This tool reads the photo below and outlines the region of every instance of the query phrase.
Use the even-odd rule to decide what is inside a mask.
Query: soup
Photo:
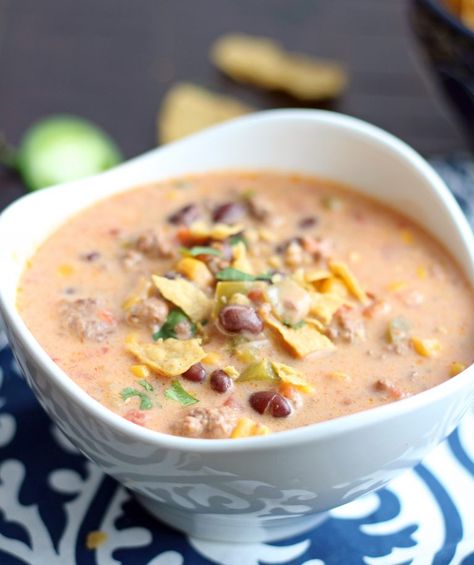
[[[458,266],[438,243],[413,222],[381,204],[327,180],[286,174],[229,171],[192,176],[144,186],[108,197],[70,219],[39,248],[23,273],[18,291],[18,309],[29,328],[48,354],[80,387],[106,407],[134,423],[161,432],[198,438],[234,438],[267,434],[315,423],[378,406],[424,391],[454,376],[473,362],[473,292]]]

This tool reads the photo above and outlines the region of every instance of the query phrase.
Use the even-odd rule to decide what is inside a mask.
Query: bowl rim
[[[438,17],[444,21],[451,27],[465,35],[472,40],[474,40],[474,31],[468,27],[454,14],[449,10],[447,6],[443,5],[441,0],[417,0],[422,2],[430,8]]]
[[[16,308],[16,304],[6,299],[0,281],[0,307],[7,326],[11,326],[14,333],[46,374],[54,387],[59,386],[63,393],[67,395],[83,409],[99,420],[102,425],[109,426],[116,432],[127,436],[137,442],[146,442],[158,448],[168,448],[190,452],[222,454],[231,452],[260,451],[294,446],[326,439],[392,419],[457,393],[474,382],[474,365],[470,366],[459,375],[425,391],[395,402],[336,418],[263,436],[233,439],[206,439],[177,436],[143,427],[127,420],[106,407],[88,394],[51,359],[27,327]],[[161,148],[156,148],[101,174],[50,188],[45,190],[60,190],[64,187],[95,181],[130,165],[139,166],[140,160],[162,152],[173,151],[173,147],[184,145],[220,132],[246,126],[250,123],[265,123],[292,121],[303,121],[329,124],[359,133],[409,162],[427,181],[447,209],[454,217],[462,239],[474,249],[474,236],[465,217],[444,182],[429,164],[413,149],[400,139],[380,128],[360,119],[327,110],[285,109],[259,112],[218,125]],[[4,214],[27,199],[37,198],[41,193],[37,192],[24,196],[10,205],[0,215],[0,223]],[[99,193],[95,202],[105,197]],[[66,213],[64,221],[71,215]],[[474,265],[474,252],[471,256]],[[132,182],[130,189],[135,188]]]

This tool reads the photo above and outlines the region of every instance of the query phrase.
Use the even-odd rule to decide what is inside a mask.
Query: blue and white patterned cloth
[[[288,565],[390,565],[399,564],[474,565],[474,412],[469,413],[456,431],[416,468],[390,483],[387,487],[331,512],[327,520],[309,533],[279,542],[241,545],[221,544],[189,538],[156,521],[142,509],[129,492],[83,457],[55,427],[40,407],[23,379],[4,337],[0,332],[0,565],[32,564],[37,565],[110,565],[115,564],[150,565],[213,564],[232,565],[283,564]],[[433,159],[433,163],[450,185],[458,200],[472,222],[474,218],[474,164],[462,156],[449,159]],[[88,533],[97,530],[107,533],[105,541],[95,550],[86,549],[85,541]]]

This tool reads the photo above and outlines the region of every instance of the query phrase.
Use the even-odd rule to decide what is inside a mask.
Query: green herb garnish
[[[328,195],[329,196],[325,196],[322,200],[322,203],[323,207],[329,210],[333,211],[338,210],[343,207],[342,206],[343,204],[342,199],[336,196]]]
[[[304,320],[300,320],[300,321],[294,324],[291,323],[287,321],[284,320],[282,321],[284,325],[292,329],[299,329],[305,325],[305,321]]]
[[[180,250],[183,255],[193,256],[203,255],[207,255],[222,256],[222,252],[220,250],[207,246],[195,246],[191,248],[186,248],[184,247]]]
[[[146,390],[146,391],[151,392],[154,390],[153,386],[147,380],[143,379],[137,382]]]
[[[175,401],[179,403],[184,406],[193,405],[199,401],[184,389],[179,381],[175,380],[171,383],[171,388],[166,389],[164,393],[167,398]]]
[[[196,326],[182,310],[177,308],[173,310],[169,313],[167,318],[165,322],[160,329],[152,336],[154,341],[161,339],[177,338],[176,331],[176,327],[179,323],[186,322],[190,325],[191,329],[191,333],[193,337],[196,335],[197,330]]]
[[[239,233],[230,237],[229,238],[228,240],[231,246],[234,246],[241,242],[247,247],[248,247],[248,243],[243,233]]]
[[[121,391],[120,395],[123,400],[125,400],[131,397],[135,397],[135,396],[140,398],[140,410],[147,410],[152,408],[152,402],[148,396],[143,392],[132,387],[126,387]]]
[[[266,281],[271,282],[274,275],[270,273],[265,273],[257,275],[252,275],[236,269],[231,267],[229,267],[219,271],[216,275],[216,279],[220,281]]]

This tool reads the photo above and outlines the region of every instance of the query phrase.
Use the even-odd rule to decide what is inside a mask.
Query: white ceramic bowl
[[[52,362],[22,321],[15,307],[15,292],[21,271],[38,244],[75,212],[104,197],[138,184],[187,173],[230,168],[289,170],[327,177],[347,183],[407,214],[443,242],[463,268],[470,281],[474,281],[474,239],[463,215],[439,177],[419,155],[394,137],[366,123],[335,113],[309,110],[270,111],[240,119],[148,153],[102,175],[31,194],[14,203],[0,216],[0,308],[14,352],[35,394],[54,421],[76,446],[108,473],[138,494],[144,505],[160,519],[194,536],[225,541],[267,541],[302,532],[322,519],[324,512],[380,487],[405,470],[413,466],[453,430],[474,399],[474,367],[439,386],[415,396],[379,408],[329,421],[264,437],[233,440],[207,440],[176,437],[144,429],[109,411],[89,396]]]

